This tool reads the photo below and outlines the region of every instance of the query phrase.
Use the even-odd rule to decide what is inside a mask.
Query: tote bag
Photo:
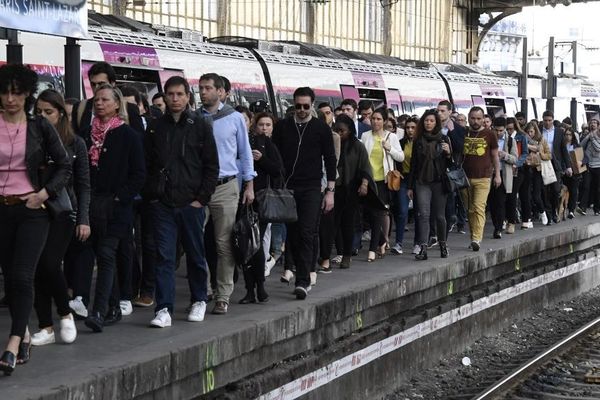
[[[544,185],[548,185],[552,183],[557,182],[557,179],[551,160],[541,160],[541,173]]]

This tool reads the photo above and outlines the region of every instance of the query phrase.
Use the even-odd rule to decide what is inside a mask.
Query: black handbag
[[[239,206],[236,222],[233,228],[232,239],[235,259],[238,265],[246,265],[253,256],[260,250],[261,246],[259,219],[258,214],[254,211],[250,205]]]
[[[280,189],[275,189],[270,186],[270,179],[268,179],[266,188],[261,190],[256,193],[257,208],[260,221],[267,223],[292,223],[297,221],[298,217],[295,199],[293,195],[293,191],[286,188]]]
[[[60,220],[75,219],[75,215],[74,208],[67,190],[66,187],[64,187],[58,191],[55,196],[47,199],[44,204],[48,212],[51,219],[56,220]],[[46,156],[46,164],[41,167],[39,171],[42,185],[46,185],[55,170],[54,163],[52,159],[48,156]]]
[[[443,182],[444,188],[447,193],[452,193],[458,190],[464,189],[469,187],[470,185],[468,178],[461,164],[459,167],[452,162],[452,167],[448,168],[443,178]]]
[[[51,218],[55,220],[59,220],[61,221],[69,219],[74,219],[75,215],[72,203],[66,188],[63,187],[62,189],[58,191],[55,197],[50,198],[46,200],[45,205]]]

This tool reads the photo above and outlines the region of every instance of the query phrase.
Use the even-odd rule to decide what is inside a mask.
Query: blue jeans
[[[194,208],[190,205],[179,208],[172,208],[159,203],[152,204],[154,223],[154,234],[157,251],[157,258],[155,267],[156,287],[156,312],[166,307],[172,314],[175,298],[175,269],[178,235],[181,234],[181,241],[186,255],[188,280],[192,302],[207,301],[207,289],[208,269],[205,257],[204,236],[203,228],[205,217],[205,208]]]
[[[390,192],[393,197],[393,202],[395,205],[393,212],[394,221],[396,228],[396,244],[402,245],[403,241],[405,228],[408,218],[409,205],[408,190],[407,180],[402,180],[401,182],[400,191],[392,191]]]

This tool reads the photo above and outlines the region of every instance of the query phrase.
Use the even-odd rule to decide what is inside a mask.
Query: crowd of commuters
[[[149,100],[133,86],[117,86],[117,75],[108,63],[96,63],[87,72],[94,96],[78,103],[51,89],[37,94],[37,75],[22,64],[0,66],[0,264],[4,278],[5,299],[13,323],[0,367],[7,374],[29,359],[31,345],[75,342],[77,335],[76,318],[84,319],[87,327],[97,333],[133,312],[133,306],[155,308],[150,327],[171,327],[176,295],[175,271],[185,256],[190,302],[185,304],[188,322],[203,322],[209,301],[213,300],[212,314],[227,314],[239,266],[246,290],[240,305],[270,300],[264,284],[276,262],[284,266],[280,281],[294,284],[294,297],[304,300],[317,281],[317,273],[332,273],[334,263],[347,270],[367,240],[366,261],[372,263],[388,254],[404,254],[405,231],[414,230],[412,250],[416,260],[428,260],[428,250],[438,246],[441,259],[449,256],[448,234],[470,232],[469,249],[480,250],[488,213],[492,218],[494,239],[540,224],[548,225],[592,210],[600,216],[600,124],[595,118],[581,135],[566,121],[559,124],[548,110],[541,121],[527,121],[521,112],[514,117],[490,116],[480,107],[472,107],[467,116],[455,113],[447,100],[422,115],[396,115],[393,109],[345,98],[337,108],[328,103],[315,104],[315,93],[308,87],[297,88],[286,117],[278,121],[262,100],[248,107],[227,105],[231,83],[214,72],[200,76],[198,86],[201,104],[198,108],[188,81],[178,75],[168,79],[160,92]],[[259,220],[259,247],[246,262],[237,262],[232,237],[237,218],[256,206],[255,193],[268,188],[292,190],[298,220],[285,224]],[[468,184],[456,190],[447,172],[463,170]],[[28,326],[32,308],[37,314],[39,331],[30,334]],[[60,322],[56,335],[52,313],[53,299]]]

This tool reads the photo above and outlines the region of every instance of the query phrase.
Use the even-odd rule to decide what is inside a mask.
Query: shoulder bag
[[[548,185],[557,182],[557,177],[551,160],[541,160],[541,173],[544,185]]]
[[[388,164],[389,171],[386,176],[387,186],[390,191],[399,191],[401,184],[401,175],[400,171],[396,170],[397,169],[391,167],[388,158],[387,152],[384,148],[384,156]],[[389,132],[384,141],[387,141],[390,135]]]
[[[267,188],[259,190],[256,194],[257,209],[260,221],[267,223],[292,223],[297,221],[297,209],[294,197],[293,192],[285,187],[281,189],[275,189],[270,186],[270,175],[267,179]]]
[[[255,254],[260,250],[261,246],[259,219],[258,215],[253,209],[251,205],[247,205],[239,207],[237,218],[233,228],[232,237],[235,258],[238,265],[246,265]]]
[[[469,187],[470,185],[468,178],[461,164],[457,166],[452,157],[450,168],[447,168],[446,173],[442,176],[443,186],[447,194],[448,193],[452,193],[458,190],[464,189]]]

